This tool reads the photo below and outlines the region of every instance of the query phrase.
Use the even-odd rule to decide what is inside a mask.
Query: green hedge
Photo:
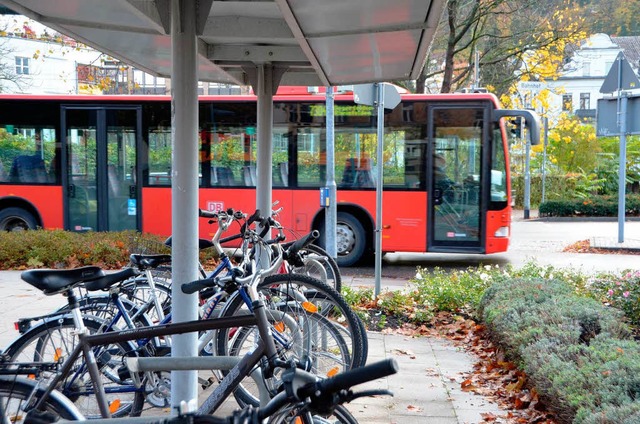
[[[170,253],[170,248],[163,245],[164,237],[138,233],[134,231],[108,232],[92,232],[78,233],[59,230],[34,230],[15,232],[0,232],[0,269],[55,268],[71,268],[88,265],[96,265],[108,269],[118,269],[129,263],[129,253]],[[200,261],[205,262],[213,258],[214,254],[211,248],[201,252]]]
[[[539,207],[539,213],[541,217],[589,216],[593,216],[614,217],[618,215],[618,198],[611,196],[595,196],[589,199],[571,200],[555,200],[542,203]],[[625,216],[640,216],[640,196],[636,195],[627,195],[625,198]]]
[[[558,279],[528,278],[516,278],[497,282],[488,289],[481,300],[479,311],[493,338],[526,373],[541,397],[558,415],[561,422],[582,424],[636,422],[639,415],[640,385],[640,344],[630,338],[630,331],[623,321],[622,313],[597,301],[575,295],[572,287]]]

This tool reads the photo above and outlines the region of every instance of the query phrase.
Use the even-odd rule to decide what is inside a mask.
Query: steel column
[[[196,280],[198,276],[198,166],[198,109],[196,41],[196,9],[192,1],[182,0],[171,0],[172,76],[172,176],[172,282],[172,322],[180,322],[198,319],[197,294],[187,295],[182,293],[180,289],[181,283]],[[176,414],[181,401],[189,401],[197,398],[197,371],[171,371],[171,394],[172,412]],[[197,333],[187,333],[172,336],[172,357],[188,357],[197,356]]]

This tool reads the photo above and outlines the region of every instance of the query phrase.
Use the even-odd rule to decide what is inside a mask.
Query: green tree
[[[450,0],[440,23],[437,36],[422,77],[418,82],[417,91],[421,91],[428,79],[441,79],[440,92],[450,92],[469,85],[476,61],[480,70],[480,81],[483,86],[491,86],[497,95],[507,94],[514,82],[528,76],[532,79],[538,78],[541,72],[540,67],[531,67],[531,58],[541,48],[554,57],[560,56],[560,60],[553,60],[556,65],[561,65],[565,45],[584,36],[584,20],[578,7],[568,0],[487,0]]]

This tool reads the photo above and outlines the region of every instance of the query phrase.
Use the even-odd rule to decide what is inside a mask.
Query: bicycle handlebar
[[[190,294],[195,293],[201,290],[212,286],[216,284],[216,280],[213,278],[205,278],[207,279],[202,279],[187,283],[181,284],[181,291],[185,294]]]
[[[309,233],[301,238],[297,240],[291,245],[289,247],[286,252],[287,257],[294,255],[317,239],[319,238],[320,234],[318,230],[314,230]]]
[[[339,374],[334,377],[318,381],[300,389],[298,392],[298,396],[303,399],[318,392],[323,393],[335,393],[363,383],[388,376],[397,373],[399,369],[397,362],[394,358],[389,358],[384,360],[358,368],[352,369]]]

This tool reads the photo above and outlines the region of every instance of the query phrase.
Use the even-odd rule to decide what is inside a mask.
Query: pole
[[[376,224],[375,232],[376,236],[375,265],[375,286],[374,293],[376,297],[381,293],[381,277],[382,255],[382,198],[383,176],[383,154],[384,132],[384,86],[382,82],[375,84],[377,91],[377,169],[376,192]]]
[[[172,214],[172,278],[175,283],[172,288],[172,322],[180,322],[198,319],[197,294],[183,295],[179,284],[197,279],[198,259],[198,167],[193,165],[198,164],[198,112],[196,38],[196,13],[192,2],[185,0],[173,0],[171,6],[172,76],[174,83],[172,87],[172,198],[171,206]],[[171,394],[172,412],[177,413],[181,400],[197,399],[197,371],[171,371]],[[171,357],[190,357],[197,356],[197,333],[188,333],[172,336]]]
[[[627,98],[626,93],[619,93],[620,98],[620,113],[619,117],[620,121],[620,143],[619,166],[619,176],[618,217],[618,243],[624,243],[624,227],[626,206],[625,202],[626,180],[626,130]]]
[[[525,138],[524,131],[524,125],[523,118],[521,118],[521,136],[525,143],[525,164],[524,187],[524,219],[529,219],[530,215],[530,143],[528,138]]]
[[[624,243],[624,225],[626,205],[625,204],[626,176],[626,122],[627,100],[626,94],[622,90],[622,82],[623,56],[619,55],[616,60],[618,60],[617,108],[617,119],[620,131],[619,175],[618,184],[618,243]]]
[[[333,258],[337,259],[337,245],[336,241],[337,227],[337,187],[335,179],[335,130],[334,107],[334,94],[332,86],[326,86],[326,186],[329,191],[329,205],[326,209],[325,226],[325,244],[327,253]]]
[[[543,154],[542,168],[541,195],[541,202],[545,202],[546,197],[545,196],[546,172],[547,149],[548,141],[548,117],[544,115],[543,121],[544,125]]]
[[[257,85],[258,89],[257,98],[257,138],[256,195],[256,206],[260,211],[263,217],[270,217],[272,213],[272,145],[273,123],[273,67],[268,64],[259,64],[257,70]],[[258,258],[257,269],[267,269],[270,264],[270,257],[267,250],[258,245],[256,257]],[[270,238],[270,232],[265,237]]]

